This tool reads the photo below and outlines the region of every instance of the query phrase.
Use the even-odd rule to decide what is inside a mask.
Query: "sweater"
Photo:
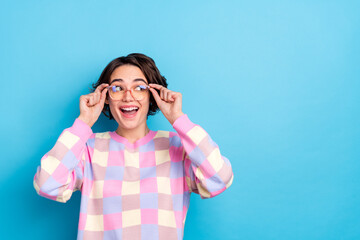
[[[172,125],[176,132],[159,130],[155,131],[150,130],[144,137],[132,143],[125,138],[112,131],[93,133],[91,127],[77,117],[72,126],[63,130],[52,149],[42,157],[33,180],[33,185],[38,195],[55,201],[66,203],[75,191],[81,191],[81,201],[78,227],[77,240],[113,240],[117,239],[132,240],[162,240],[183,239],[185,221],[191,193],[199,194],[201,198],[205,199],[213,197],[221,193],[231,185],[233,180],[233,172],[229,160],[221,154],[218,146],[203,128],[189,120],[188,115],[184,114],[177,119]]]

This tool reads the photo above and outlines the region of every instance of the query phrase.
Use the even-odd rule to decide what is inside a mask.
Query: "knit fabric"
[[[233,173],[229,160],[220,153],[218,145],[214,142],[203,128],[189,120],[188,116],[184,114],[173,123],[173,128],[177,131],[149,131],[146,136],[132,143],[114,131],[98,133],[93,133],[91,128],[85,123],[77,118],[71,127],[64,130],[57,140],[53,148],[42,157],[33,180],[34,188],[39,195],[52,200],[65,203],[70,199],[74,191],[81,190],[81,201],[77,240],[110,240],[114,239],[135,240],[162,240],[183,239],[184,226],[190,198],[192,192],[199,194],[203,198],[211,198],[221,193],[231,185],[233,180]]]

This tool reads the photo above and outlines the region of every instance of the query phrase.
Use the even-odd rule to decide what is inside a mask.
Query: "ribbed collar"
[[[157,132],[158,131],[154,131],[150,130],[145,136],[139,139],[133,143],[129,142],[126,138],[121,136],[116,133],[116,131],[110,131],[109,133],[112,139],[113,138],[115,140],[124,144],[128,147],[134,149],[145,144],[151,140],[152,139],[153,139]]]

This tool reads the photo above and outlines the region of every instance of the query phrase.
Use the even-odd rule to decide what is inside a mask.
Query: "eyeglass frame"
[[[110,88],[119,87],[116,85],[112,85],[114,86],[108,86],[106,87],[108,90],[109,95],[112,100],[117,101],[122,100],[120,99],[114,99],[109,92],[110,90]],[[124,94],[128,91],[130,91],[131,96],[137,101],[143,100],[141,99],[136,99],[133,94],[133,88],[128,89],[124,90]],[[140,84],[142,85],[138,85],[135,87],[141,86],[145,86],[146,88],[144,89],[150,89],[150,86],[146,84]]]

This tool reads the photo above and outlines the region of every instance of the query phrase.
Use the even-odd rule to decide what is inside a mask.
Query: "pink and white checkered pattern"
[[[195,192],[203,198],[211,198],[221,193],[231,185],[233,180],[233,174],[230,162],[227,158],[221,155],[217,144],[213,141],[204,129],[190,121],[186,114],[178,118],[173,125],[176,132],[164,131],[151,131],[144,137],[133,143],[113,132],[93,133],[88,125],[77,118],[72,126],[63,131],[52,149],[42,157],[41,164],[37,169],[33,182],[36,192],[41,196],[63,203],[67,202],[74,191],[80,190],[82,195],[77,240],[93,240],[128,239],[135,240],[158,239],[162,240],[183,239],[183,231],[190,198],[190,192]]]

